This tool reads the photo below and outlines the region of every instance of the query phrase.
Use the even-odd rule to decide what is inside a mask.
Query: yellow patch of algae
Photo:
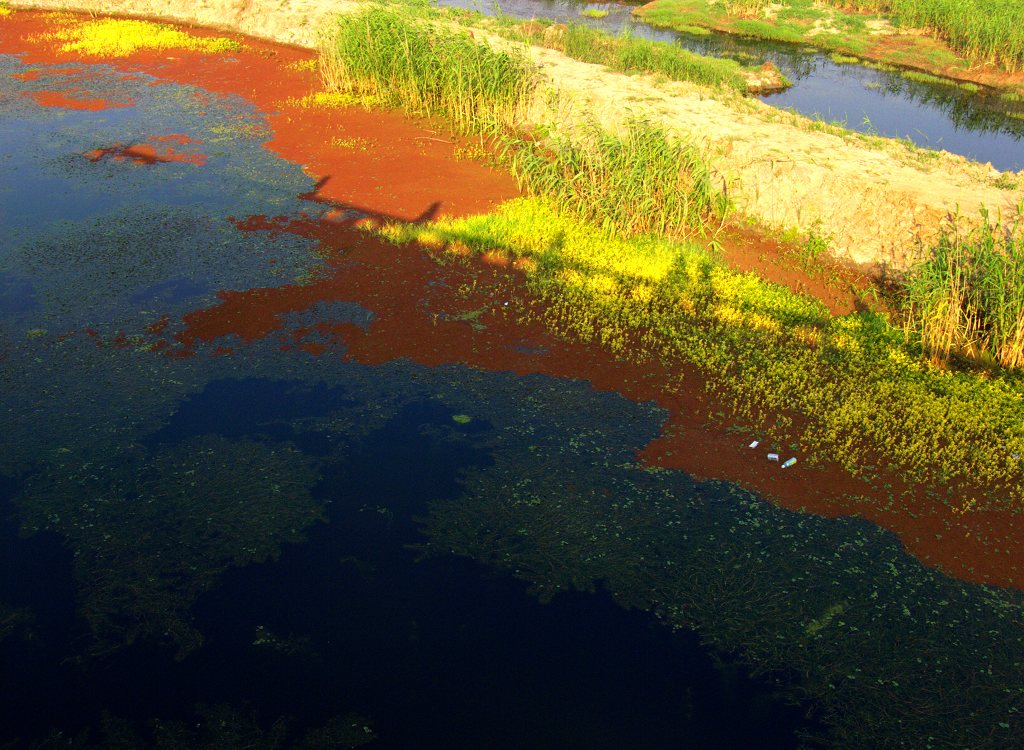
[[[48,35],[47,38],[63,42],[59,49],[65,52],[76,52],[91,56],[114,57],[126,56],[142,49],[178,49],[209,52],[237,51],[242,47],[238,42],[224,37],[197,37],[165,24],[126,19],[103,19],[75,24]]]

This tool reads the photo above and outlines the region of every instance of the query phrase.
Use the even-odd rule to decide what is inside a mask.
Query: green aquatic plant
[[[1024,228],[1017,222],[1006,225],[983,213],[983,225],[970,231],[964,230],[956,217],[921,263],[913,269],[907,282],[908,302],[907,332],[937,359],[947,363],[953,352],[982,360],[991,359],[1008,368],[1024,367]]]
[[[494,452],[495,466],[468,472],[463,496],[434,502],[424,523],[427,555],[464,555],[523,579],[542,603],[568,590],[606,591],[623,607],[652,611],[670,627],[696,629],[703,642],[748,663],[755,674],[766,674],[791,698],[803,700],[817,721],[813,745],[841,749],[916,747],[922,737],[936,750],[996,750],[1011,746],[1024,721],[1024,691],[1017,676],[1022,666],[1021,598],[1018,592],[980,587],[951,579],[911,558],[892,535],[856,518],[829,519],[783,510],[738,487],[719,482],[698,483],[678,472],[644,470],[631,462],[630,445],[612,444],[597,428],[572,441],[559,434],[525,434],[519,446],[509,440]]]
[[[61,51],[78,53],[91,56],[116,57],[129,55],[139,50],[151,49],[162,50],[178,49],[212,53],[237,51],[241,49],[241,43],[225,37],[202,37],[190,34],[168,25],[133,19],[118,19],[110,18],[81,22],[72,15],[66,27],[52,33],[47,37],[59,42]]]
[[[428,226],[394,225],[383,229],[395,242],[425,239],[433,246],[451,243],[481,254],[499,249],[519,266],[543,304],[523,310],[523,321],[541,322],[559,336],[595,343],[626,360],[663,366],[681,373],[695,367],[710,392],[730,410],[732,419],[773,429],[780,442],[805,446],[811,463],[822,459],[837,462],[853,475],[872,475],[863,467],[876,464],[914,481],[944,486],[955,477],[975,485],[986,504],[1020,509],[1015,501],[1024,487],[1024,465],[1013,456],[1024,454],[1024,423],[1020,418],[1022,381],[1009,370],[997,374],[943,371],[921,361],[900,330],[881,315],[867,312],[835,317],[819,302],[749,275],[730,271],[708,250],[650,235],[624,238],[576,218],[547,200],[525,199],[506,203],[493,214],[436,222]]]
[[[508,139],[505,144],[505,156],[522,187],[534,194],[551,199],[569,213],[611,232],[630,234],[652,233],[680,237],[689,235],[695,228],[712,234],[726,215],[728,204],[723,194],[716,189],[709,166],[697,148],[677,138],[672,138],[662,129],[646,121],[633,119],[627,122],[625,133],[620,135],[607,132],[594,123],[571,139],[555,135],[543,141]]]
[[[192,626],[190,608],[197,597],[213,586],[226,569],[274,558],[284,542],[301,540],[302,530],[321,517],[321,508],[308,493],[318,475],[311,461],[294,450],[206,435],[149,454],[137,448],[127,448],[122,455],[103,456],[73,452],[61,453],[26,481],[18,503],[26,533],[50,529],[63,535],[75,549],[75,573],[81,612],[95,639],[93,653],[105,653],[142,640],[169,643],[181,659],[202,644],[201,634]]]
[[[333,91],[355,96],[371,96],[385,106],[397,106],[417,114],[442,116],[463,132],[477,132],[517,127],[535,85],[532,66],[521,53],[495,50],[455,27],[439,27],[413,10],[372,3],[361,12],[338,15],[322,36],[320,44],[320,70],[326,84]]]

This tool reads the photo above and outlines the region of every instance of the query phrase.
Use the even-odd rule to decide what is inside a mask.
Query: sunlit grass
[[[399,242],[428,238],[433,247],[450,244],[481,254],[498,250],[516,262],[543,304],[524,312],[525,320],[540,321],[557,335],[600,345],[621,358],[639,363],[657,363],[671,368],[697,367],[713,392],[739,422],[770,428],[778,441],[805,445],[810,462],[831,459],[855,475],[869,478],[882,467],[913,481],[944,483],[956,477],[987,489],[986,505],[1007,503],[1024,489],[1024,435],[1021,378],[1008,371],[989,373],[955,372],[933,367],[906,344],[903,331],[879,314],[865,313],[833,317],[821,303],[750,275],[731,271],[701,247],[647,235],[626,239],[571,217],[543,199],[523,199],[505,204],[493,214],[435,223],[428,226],[395,225],[384,229],[387,236]]]
[[[980,228],[967,232],[954,223],[942,236],[926,260],[914,269],[908,283],[910,310],[907,329],[937,360],[947,363],[952,352],[982,361],[996,361],[1006,368],[1024,368],[1024,228],[1016,223],[1008,226],[989,221],[986,214],[986,223]]]
[[[515,127],[535,85],[532,67],[522,54],[499,51],[473,39],[470,34],[450,27],[439,27],[409,10],[371,3],[363,12],[339,15],[322,37],[320,67],[327,87],[343,94],[372,96],[384,105],[400,107],[417,114],[442,116],[463,132],[482,132]]]
[[[242,46],[237,42],[224,37],[203,37],[195,36],[165,24],[126,19],[103,19],[73,24],[50,34],[46,37],[61,42],[60,50],[64,52],[75,52],[91,56],[114,57],[126,56],[143,49],[169,50],[174,49],[208,52],[238,51]]]

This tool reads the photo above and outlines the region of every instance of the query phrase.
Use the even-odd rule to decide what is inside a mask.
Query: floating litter
[[[781,468],[787,468],[792,466],[797,463],[797,459],[794,457],[789,459],[783,463]]]
[[[749,448],[753,449],[758,447],[760,442],[756,440],[751,443],[750,442]]]
[[[766,458],[770,461],[778,461],[779,459],[779,454],[775,453],[768,453]]]

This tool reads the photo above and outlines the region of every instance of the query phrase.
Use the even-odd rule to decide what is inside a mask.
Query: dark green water
[[[579,748],[1012,747],[1022,734],[1024,637],[1020,594],[951,581],[908,557],[893,536],[859,520],[829,520],[783,511],[734,486],[638,466],[634,453],[659,432],[664,413],[575,382],[458,367],[425,368],[403,359],[372,367],[344,360],[336,349],[319,358],[283,348],[277,336],[246,346],[232,336],[179,359],[152,350],[144,329],[167,316],[172,335],[184,314],[216,303],[216,291],[288,284],[322,269],[314,244],[293,236],[238,232],[228,217],[308,213],[309,178],[261,147],[267,133],[260,117],[240,98],[200,101],[188,87],[122,80],[106,67],[87,68],[88,86],[97,96],[133,98],[136,106],[91,114],[39,107],[21,93],[36,85],[10,77],[25,70],[16,58],[0,57],[0,688],[0,746],[15,748]],[[85,151],[176,132],[203,142],[207,165],[87,161]],[[283,334],[316,320],[357,322],[374,336],[373,315],[354,300],[293,315]]]

